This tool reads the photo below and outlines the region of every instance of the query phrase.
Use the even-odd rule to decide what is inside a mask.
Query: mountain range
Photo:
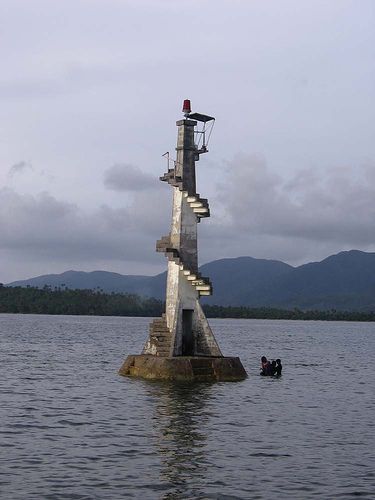
[[[214,286],[214,296],[203,298],[202,303],[227,306],[274,307],[285,309],[320,310],[375,311],[375,254],[354,250],[337,253],[319,262],[314,262],[294,267],[280,261],[244,257],[220,259],[200,266],[200,271],[203,276],[209,276]],[[80,271],[68,271],[60,274],[50,274],[7,284],[7,286],[32,286],[41,288],[47,285],[53,287],[66,287],[72,289],[100,289],[106,292],[126,292],[161,299],[165,298],[166,272],[154,276],[126,275],[103,271],[84,272]]]

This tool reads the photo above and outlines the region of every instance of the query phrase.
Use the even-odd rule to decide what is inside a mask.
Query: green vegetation
[[[93,290],[72,290],[64,288],[58,288],[52,289],[46,285],[43,289],[32,287],[6,287],[0,284],[0,313],[49,314],[117,316],[160,316],[164,310],[164,302],[151,298],[144,298],[133,294],[121,293],[114,293],[108,294],[99,289]],[[303,311],[298,309],[290,310],[284,310],[272,308],[252,308],[244,307],[203,305],[207,317],[229,318],[277,319],[302,320],[349,321],[375,321],[375,312],[353,312],[332,310],[328,311]]]
[[[303,311],[299,309],[287,310],[267,307],[253,308],[230,306],[203,306],[207,317],[228,318],[268,319],[303,320],[345,321],[375,321],[375,312],[338,311],[334,309],[325,311],[314,310],[308,311]]]
[[[164,308],[163,303],[155,299],[149,299],[130,294],[116,293],[107,294],[99,290],[73,290],[61,288],[52,289],[46,285],[43,289],[31,287],[8,287],[0,286],[0,313],[13,313],[82,315],[119,316],[160,316]]]

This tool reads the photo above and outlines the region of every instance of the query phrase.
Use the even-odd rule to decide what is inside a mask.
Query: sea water
[[[147,336],[150,318],[14,315],[0,315],[0,440],[0,497],[6,499],[112,499],[131,498],[154,499],[270,499],[326,499],[375,498],[375,412],[374,381],[375,325],[370,323],[249,320],[210,320],[212,328],[225,355],[239,355],[249,376],[245,381],[233,383],[198,384],[151,382],[121,377],[116,373],[127,355],[139,353]],[[261,355],[282,360],[284,373],[280,379],[258,376]]]

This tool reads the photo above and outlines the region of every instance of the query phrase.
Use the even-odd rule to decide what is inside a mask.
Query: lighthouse
[[[207,143],[208,130],[212,128],[215,119],[211,116],[199,113],[192,113],[190,100],[185,99],[182,110],[184,118],[177,121],[177,139],[175,159],[171,159],[169,153],[165,155],[167,159],[167,170],[159,179],[169,184],[172,191],[172,214],[169,234],[161,237],[156,244],[156,251],[164,254],[167,260],[166,309],[161,318],[154,319],[150,324],[149,333],[141,355],[130,355],[120,370],[120,374],[154,378],[204,380],[240,380],[247,376],[239,358],[224,357],[216,340],[200,303],[200,297],[213,294],[213,287],[209,277],[201,276],[198,266],[198,249],[197,224],[211,215],[208,200],[197,193],[196,180],[196,164],[200,159],[201,155],[208,152]]]

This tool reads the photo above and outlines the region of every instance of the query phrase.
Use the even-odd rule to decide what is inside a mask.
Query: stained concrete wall
[[[195,157],[196,151],[194,143],[194,128],[196,122],[189,120],[182,120],[177,122],[178,129],[177,146],[177,154],[175,170],[176,176],[183,180],[183,191],[178,187],[173,187],[172,221],[170,235],[171,247],[177,250],[184,267],[194,274],[198,272],[197,227],[197,217],[187,201],[186,193],[191,196],[196,194],[195,177]],[[220,350],[199,302],[199,293],[183,273],[179,265],[172,260],[168,260],[168,270],[166,300],[166,323],[172,334],[173,356],[182,355],[183,335],[183,329],[182,318],[184,309],[193,310],[193,321],[192,325],[195,355],[222,356]]]
[[[197,122],[192,120],[180,120],[175,123],[178,127],[177,144],[176,149],[177,153],[176,158],[176,175],[182,178],[184,187],[184,190],[191,194],[196,193],[195,159],[196,150],[194,140],[194,128],[197,124]]]

